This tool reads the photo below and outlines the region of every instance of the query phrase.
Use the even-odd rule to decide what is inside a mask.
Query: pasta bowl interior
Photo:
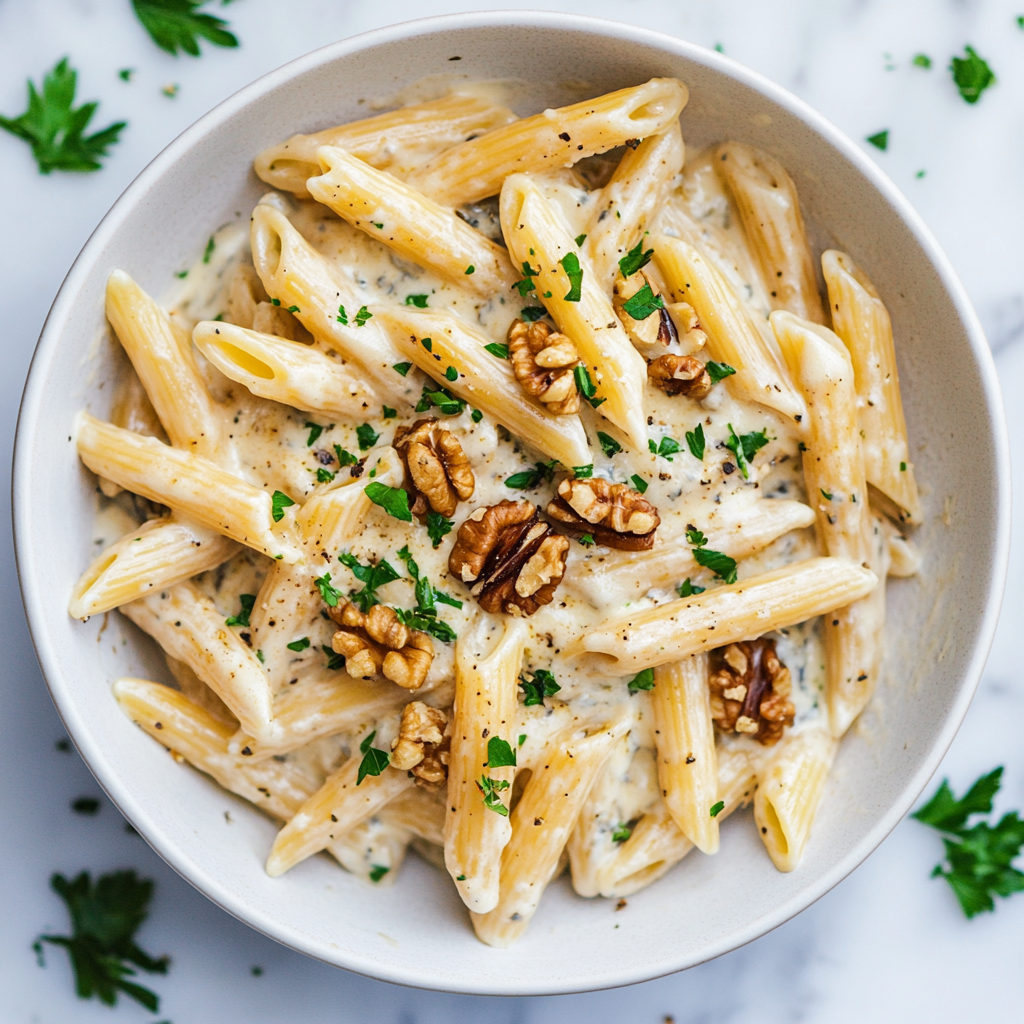
[[[791,96],[719,56],[666,36],[564,15],[505,13],[449,17],[384,30],[324,48],[261,79],[211,112],[160,155],[115,205],[81,254],[55,302],[35,356],[18,427],[14,496],[19,572],[41,666],[69,732],[107,792],[151,845],[207,896],[260,931],[323,961],[390,981],[464,992],[536,995],[632,983],[692,965],[757,937],[808,905],[853,869],[897,823],[930,777],[967,709],[993,633],[1008,547],[1007,444],[993,368],[979,326],[945,258],[905,201],[849,141]]]

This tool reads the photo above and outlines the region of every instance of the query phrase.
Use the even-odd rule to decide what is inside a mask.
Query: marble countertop
[[[64,734],[38,670],[22,611],[9,528],[0,543],[0,680],[0,1017],[4,1024],[152,1020],[152,1016],[124,999],[116,1010],[76,1000],[65,955],[54,950],[41,970],[29,946],[40,931],[64,929],[66,913],[46,884],[50,873],[132,866],[158,881],[153,913],[140,938],[145,949],[174,956],[170,974],[152,984],[162,995],[162,1016],[175,1024],[305,1022],[552,1024],[755,1022],[1017,1021],[1024,998],[1024,895],[1000,902],[997,912],[965,921],[947,885],[928,877],[942,850],[935,834],[906,820],[859,870],[802,915],[743,949],[684,973],[627,989],[578,996],[492,1000],[407,990],[347,974],[286,950],[223,913],[172,872],[103,799],[96,817],[74,815],[68,805],[77,796],[101,794],[81,759],[54,747]],[[714,47],[797,93],[856,140],[888,128],[888,151],[864,147],[916,206],[950,256],[987,329],[1007,401],[1012,458],[1024,459],[1024,406],[1014,392],[1024,379],[1024,34],[1017,24],[1024,0],[564,0],[546,7],[627,21]],[[122,118],[131,124],[100,174],[39,176],[23,143],[0,132],[0,280],[4,280],[2,345],[8,369],[0,378],[0,477],[7,480],[19,399],[35,342],[55,293],[81,246],[113,201],[156,153],[209,108],[254,78],[324,43],[405,19],[466,9],[446,1],[248,0],[208,9],[230,20],[243,45],[235,51],[204,46],[203,58],[173,58],[156,49],[132,17],[128,0],[0,0],[0,112],[22,111],[26,77],[38,78],[66,53],[79,71],[79,100],[101,98],[97,127]],[[1024,749],[1017,731],[1024,718],[1024,689],[1014,637],[1024,607],[1020,546],[1015,544],[1000,629],[975,702],[941,769],[959,790],[999,763],[1007,768],[996,810],[1024,807]],[[975,107],[961,101],[945,68],[968,42],[989,61],[999,79]],[[934,58],[930,71],[911,64],[919,51]],[[127,85],[116,76],[124,66],[138,69]],[[160,93],[171,82],[181,87],[173,100]]]

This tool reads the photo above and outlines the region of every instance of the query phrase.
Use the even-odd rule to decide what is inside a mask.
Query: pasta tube
[[[457,92],[436,100],[399,109],[311,134],[293,136],[285,142],[262,151],[253,163],[257,175],[274,188],[293,192],[298,198],[308,198],[306,179],[321,172],[316,153],[323,146],[338,146],[372,166],[402,176],[415,166],[438,151],[516,120],[512,112],[481,97]]]
[[[448,209],[439,205],[385,172],[377,170],[337,147],[323,147],[317,154],[323,169],[323,175],[309,179],[307,186],[312,196],[350,223],[411,261],[430,268],[453,283],[467,287],[481,297],[507,293],[519,277],[514,273],[505,249],[491,241]]]
[[[873,572],[845,559],[821,557],[798,562],[742,581],[606,621],[601,627],[576,639],[564,651],[569,658],[592,652],[600,657],[591,660],[595,667],[609,675],[625,675],[742,640],[753,640],[770,631],[802,622],[868,595],[878,582]]]
[[[901,522],[920,523],[921,509],[909,447],[900,389],[891,322],[888,312],[872,282],[847,254],[830,249],[822,255],[822,265],[828,290],[830,310],[835,331],[851,354],[859,403],[859,417],[867,480],[896,506],[896,516]]]
[[[315,350],[294,342],[222,322],[205,321],[198,324],[193,331],[193,339],[197,347],[210,362],[228,378],[241,384],[254,395],[307,411],[353,419],[364,417],[377,398],[374,393],[335,360]]]
[[[106,315],[128,355],[173,446],[221,462],[223,445],[221,416],[210,395],[195,363],[188,334],[180,327],[123,271],[114,270],[108,279],[106,290]]]
[[[121,610],[130,620],[155,639],[169,656],[183,662],[220,697],[248,733],[254,736],[269,738],[273,728],[272,696],[266,673],[255,655],[236,634],[228,628],[211,600],[192,583],[184,582],[123,606]]]
[[[511,817],[512,837],[502,854],[500,896],[497,905],[487,913],[470,913],[477,937],[490,946],[507,948],[525,933],[549,881],[554,877],[563,850],[593,784],[618,739],[628,731],[632,717],[624,715],[619,721],[581,735],[578,728],[554,738],[542,760],[534,770]]]
[[[701,653],[679,661],[659,666],[655,671],[655,684],[652,692],[659,785],[663,799],[673,819],[687,838],[706,854],[716,853],[719,845],[718,816],[711,811],[718,800],[718,771],[714,729],[711,716],[707,654]]]
[[[375,318],[388,326],[394,343],[401,355],[473,407],[482,410],[543,453],[567,466],[585,465],[593,461],[585,433],[578,416],[556,416],[545,411],[541,403],[535,402],[522,391],[507,360],[497,358],[486,350],[487,339],[456,315],[445,312],[423,312],[391,307],[373,307]],[[456,374],[453,380],[447,371]]]
[[[498,906],[501,853],[511,837],[508,804],[515,767],[488,767],[490,740],[502,739],[514,749],[518,678],[528,631],[523,620],[503,619],[501,633],[489,654],[484,650],[495,627],[492,620],[481,618],[471,632],[462,634],[456,644],[456,689],[452,725],[445,830],[445,863],[463,901],[471,911],[484,914]]]
[[[651,79],[647,83],[519,120],[448,149],[409,177],[410,184],[440,203],[451,206],[474,202],[499,193],[504,179],[518,172],[540,172],[573,164],[586,157],[621,146],[628,140],[641,139],[661,132],[677,120],[688,99],[687,87],[675,79]]]
[[[747,144],[728,141],[715,149],[713,166],[730,193],[739,211],[746,237],[760,266],[762,276],[773,310],[785,310],[804,319],[825,325],[825,316],[795,184],[780,162],[765,152]]]
[[[708,338],[707,350],[712,359],[733,367],[736,372],[727,378],[731,390],[739,397],[765,405],[791,417],[802,416],[804,408],[777,353],[770,345],[720,272],[692,246],[683,240],[660,235],[653,239],[656,263],[664,278],[674,302],[687,302],[693,307]]]
[[[644,138],[636,147],[629,147],[609,181],[591,200],[592,210],[586,226],[585,253],[598,281],[606,291],[611,289],[618,270],[618,261],[640,240],[667,198],[675,177],[683,167],[685,149],[678,122],[673,122],[664,132]]]
[[[826,728],[809,727],[789,734],[775,749],[758,776],[758,787],[754,797],[754,815],[759,834],[771,859],[779,871],[788,872],[797,867],[805,849],[814,819],[837,748],[837,742]]]
[[[75,420],[77,448],[80,458],[90,470],[137,494],[167,505],[187,518],[265,554],[289,563],[297,561],[302,555],[290,526],[291,514],[287,511],[276,525],[273,520],[273,505],[271,495],[229,474],[204,458],[164,445],[155,438],[145,437],[101,421],[82,411]]]
[[[538,299],[544,304],[562,332],[571,337],[592,380],[600,404],[598,412],[622,430],[638,450],[646,448],[647,438],[643,393],[647,377],[646,364],[629,339],[614,310],[604,287],[585,258],[581,260],[571,232],[558,211],[528,176],[517,174],[507,179],[501,190],[500,214],[504,238],[516,266],[529,267]],[[570,277],[567,267],[579,266],[579,276]]]
[[[806,487],[817,512],[816,527],[821,548],[832,556],[850,559],[873,569],[880,580],[875,592],[857,603],[835,610],[825,619],[826,697],[833,734],[841,736],[867,703],[876,685],[881,659],[881,630],[884,625],[885,574],[872,556],[872,528],[859,431],[853,369],[847,350],[833,332],[778,310],[771,315],[771,322],[791,373],[803,391],[808,410],[803,465]]]
[[[141,597],[152,590],[173,585],[221,564],[238,551],[238,545],[214,531],[173,517],[148,521],[106,548],[91,564],[75,585],[68,610],[72,617],[82,619],[104,612]]]
[[[315,789],[304,773],[291,762],[274,760],[253,764],[230,755],[227,749],[231,728],[177,691],[158,683],[136,678],[122,678],[113,683],[113,693],[122,711],[161,744],[199,770],[209,775],[222,787],[242,797],[272,816],[284,820],[290,819]]]

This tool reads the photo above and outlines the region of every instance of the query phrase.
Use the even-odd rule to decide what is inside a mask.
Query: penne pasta
[[[662,274],[674,302],[686,302],[692,306],[707,337],[707,350],[712,359],[732,367],[737,372],[727,378],[730,390],[739,397],[768,406],[787,416],[800,417],[804,408],[775,349],[769,343],[720,272],[688,242],[660,234],[652,240],[656,263]]]
[[[716,853],[719,845],[718,812],[713,809],[718,801],[718,771],[714,729],[711,716],[707,655],[703,653],[656,667],[652,695],[659,784],[662,798],[673,819],[685,836],[705,854]]]
[[[293,136],[285,142],[262,151],[253,163],[257,175],[274,188],[293,192],[298,198],[308,198],[306,179],[321,172],[316,153],[323,145],[340,147],[370,165],[401,177],[425,159],[468,138],[504,125],[517,119],[510,110],[473,94],[456,92],[436,100],[405,107],[369,118],[330,128],[311,134]]]
[[[73,618],[84,619],[137,599],[155,589],[172,586],[223,563],[240,550],[237,544],[212,530],[173,516],[149,521],[105,549],[91,564],[75,585],[68,610]]]
[[[285,511],[280,522],[274,524],[272,496],[230,474],[204,458],[165,445],[154,438],[144,437],[101,421],[82,411],[76,418],[76,439],[79,455],[85,465],[99,476],[112,480],[127,490],[168,506],[195,522],[267,555],[292,563],[302,556],[291,528],[292,513]]]
[[[498,194],[506,177],[521,172],[539,172],[571,165],[588,156],[607,151],[635,139],[642,139],[663,131],[677,120],[688,99],[687,87],[675,79],[653,79],[640,86],[628,88],[589,100],[521,119],[450,148],[409,176],[409,183],[439,203],[450,206],[470,203]]]
[[[620,428],[638,450],[646,447],[647,438],[643,393],[647,375],[645,360],[633,347],[592,267],[580,255],[571,232],[558,210],[527,175],[516,174],[506,180],[501,192],[501,222],[505,240],[515,265],[532,269],[530,275],[538,297],[558,326],[574,343],[596,390],[595,403],[599,403],[598,412]],[[581,276],[571,279],[567,268],[575,260]]]
[[[754,815],[758,830],[767,851],[778,870],[785,872],[794,870],[798,865],[805,849],[837,747],[837,742],[827,729],[812,726],[790,734],[776,748],[758,774],[758,784],[754,799]]]
[[[868,595],[878,582],[873,572],[845,559],[820,557],[802,561],[726,586],[605,621],[600,628],[579,637],[566,648],[567,657],[596,654],[588,663],[608,675],[625,675],[739,641],[755,639],[772,630],[802,622]]]
[[[859,405],[859,416],[867,480],[895,505],[891,510],[900,522],[914,524],[920,522],[921,508],[909,446],[900,390],[891,321],[887,310],[872,282],[849,256],[836,250],[830,250],[822,255],[822,266],[828,290],[830,311],[835,331],[849,350],[853,365]]]
[[[349,223],[386,245],[405,258],[433,270],[453,283],[466,287],[483,298],[507,293],[518,278],[511,265],[505,249],[491,241],[448,209],[439,205],[385,172],[376,170],[354,156],[337,147],[323,147],[317,154],[324,172],[308,180],[307,186],[313,198],[324,204]]]
[[[488,767],[490,740],[501,739],[515,749],[516,739],[514,733],[517,699],[517,682],[528,631],[521,620],[506,619],[502,627],[493,625],[484,617],[473,631],[460,637],[456,646],[456,687],[449,759],[447,810],[444,833],[445,864],[465,905],[473,912],[484,914],[498,906],[502,851],[511,837],[508,806],[515,767]],[[492,634],[500,629],[495,641]]]
[[[750,145],[737,142],[728,142],[716,147],[713,166],[736,203],[747,239],[760,266],[762,276],[773,310],[785,310],[803,319],[825,325],[826,320],[795,184],[782,165],[767,153]]]
[[[243,385],[251,394],[307,411],[353,419],[362,418],[376,401],[376,394],[335,360],[313,349],[292,341],[221,322],[204,321],[195,326],[193,337],[196,346],[211,363],[227,377]]]
[[[388,327],[394,344],[403,357],[434,378],[445,388],[473,407],[483,411],[543,453],[567,466],[588,464],[592,459],[583,426],[577,416],[556,416],[545,411],[543,406],[525,395],[516,380],[508,361],[493,356],[486,348],[487,340],[454,314],[445,312],[424,312],[395,308],[374,307],[376,318]],[[447,374],[450,367],[456,375],[453,379]]]

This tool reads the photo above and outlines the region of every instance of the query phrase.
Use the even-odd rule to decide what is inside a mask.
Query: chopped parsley
[[[826,492],[823,488],[819,488],[820,492],[825,499],[830,501],[833,500],[833,494]]]
[[[341,445],[336,443],[332,446],[339,464],[339,467],[343,467],[357,464],[359,460],[356,456],[341,447]]]
[[[749,479],[750,463],[757,451],[769,443],[769,439],[765,430],[753,432],[738,436],[730,422],[728,426],[730,436],[724,443],[726,448],[733,452],[744,479]]]
[[[504,482],[506,487],[513,489],[526,490],[531,490],[539,486],[541,482],[550,482],[553,478],[554,470],[558,463],[556,459],[548,462],[538,462],[534,464],[534,468],[510,475]]]
[[[1005,897],[1024,890],[1024,873],[1010,866],[1024,845],[1024,824],[1015,812],[1006,813],[995,825],[982,821],[968,829],[967,823],[972,816],[991,813],[993,798],[1000,787],[1003,768],[999,767],[978,779],[959,801],[955,798],[945,778],[930,801],[911,816],[942,833],[946,856],[945,861],[934,868],[932,877],[944,877],[955,893],[966,916],[970,918],[982,912],[995,910],[993,895]]]
[[[723,810],[725,805],[723,801],[719,800],[710,808],[710,817],[715,818]]]
[[[523,693],[523,702],[524,706],[544,705],[544,697],[551,696],[560,691],[561,687],[557,682],[555,677],[549,670],[539,669],[534,671],[530,677],[522,673],[519,678],[519,686]]]
[[[55,170],[91,172],[101,168],[101,158],[107,156],[108,148],[118,142],[120,134],[127,122],[117,122],[89,136],[82,135],[99,103],[93,102],[74,108],[77,72],[68,66],[68,58],[64,58],[49,72],[44,75],[41,93],[37,91],[33,82],[28,80],[28,107],[21,115],[11,118],[0,115],[0,127],[28,143],[41,174],[48,174]]]
[[[573,467],[573,474],[576,479],[587,479],[592,477],[594,468],[593,464],[586,465]]]
[[[327,660],[327,669],[333,671],[339,671],[345,666],[345,656],[339,653],[334,651],[332,646],[327,645],[321,645],[321,649],[326,656]]]
[[[471,412],[471,418],[474,423],[478,423],[482,420],[483,414],[481,410],[474,408]]]
[[[448,381],[453,382],[457,381],[459,376],[458,370],[453,366],[448,366],[445,372],[445,376]]]
[[[271,511],[273,522],[279,522],[284,516],[286,508],[297,504],[289,496],[280,491],[274,490],[272,497],[272,504]]]
[[[693,527],[688,527],[686,531],[687,542],[693,546],[693,556],[696,562],[703,567],[711,570],[728,585],[734,584],[737,579],[737,562],[727,554],[706,548],[707,538],[702,532]]]
[[[702,424],[699,423],[694,430],[685,432],[685,439],[690,452],[697,460],[703,461],[706,445]]]
[[[570,290],[564,297],[564,301],[577,303],[581,301],[581,291],[583,276],[583,270],[580,264],[578,256],[575,252],[568,252],[559,262],[568,277],[570,284]]]
[[[632,833],[632,830],[627,823],[620,823],[612,834],[612,841],[616,843],[620,843],[629,839]]]
[[[351,600],[365,613],[376,604],[381,603],[376,593],[377,589],[401,577],[387,561],[382,559],[376,564],[362,564],[350,552],[339,553],[339,559],[364,586],[361,591],[350,593]],[[325,597],[325,601],[334,607],[340,594],[335,590],[335,602],[333,603]]]
[[[343,325],[348,325],[349,323],[348,317],[344,305],[339,305],[336,320]]]
[[[210,236],[201,261],[205,264],[209,264],[211,258],[215,250],[216,245],[214,237]]]
[[[265,663],[265,659],[264,652],[260,649],[256,649],[255,654],[260,663],[263,664]]]
[[[620,270],[624,278],[628,278],[647,265],[654,253],[653,249],[643,251],[643,237],[628,253],[618,261]]]
[[[484,774],[476,784],[483,795],[485,807],[503,816],[508,817],[509,809],[501,800],[499,793],[510,788],[510,784],[505,780],[497,781],[493,780]]]
[[[616,440],[606,433],[598,431],[597,436],[601,447],[606,457],[611,457],[622,451],[622,446]]]
[[[357,427],[356,431],[357,441],[361,451],[365,451],[371,448],[376,443],[380,436],[368,423],[363,423]]]
[[[153,1013],[159,1010],[159,997],[151,991],[127,979],[136,975],[135,967],[154,974],[167,974],[168,957],[153,958],[135,943],[135,934],[147,917],[154,886],[153,881],[138,878],[133,870],[101,875],[94,886],[87,871],[70,881],[60,874],[51,875],[50,887],[64,900],[71,918],[72,936],[41,934],[33,947],[42,964],[42,942],[67,948],[75,975],[77,996],[82,999],[97,998],[106,1005],[115,1006],[119,992],[134,999]]]
[[[318,483],[328,483],[333,481],[337,474],[322,467],[316,469],[316,479]]]
[[[371,869],[369,873],[370,882],[377,883],[386,875],[391,871],[390,867],[381,865],[371,865]]]
[[[434,511],[430,510],[427,514],[426,521],[428,536],[432,543],[434,550],[440,545],[441,541],[453,528],[453,521]]]
[[[358,327],[364,326],[367,321],[372,318],[373,314],[368,311],[367,307],[363,304],[357,312],[354,318],[355,325]]]
[[[509,349],[507,345],[496,343],[490,343],[485,346],[486,351],[487,351],[498,359],[509,359]]]
[[[525,298],[535,287],[532,277],[528,276],[514,283],[512,287],[519,292],[520,298]],[[525,262],[524,267],[529,266]]]
[[[404,489],[391,487],[377,481],[367,484],[364,493],[371,502],[381,507],[392,517],[405,522],[412,522],[412,516],[408,503],[408,494]]]
[[[491,736],[488,742],[488,759],[485,768],[516,767],[517,763],[517,757],[516,752],[507,741],[497,736]]]
[[[970,104],[976,104],[985,90],[997,82],[996,77],[985,60],[979,56],[971,46],[965,46],[965,57],[961,58],[954,56],[951,60],[950,71],[962,98]]]
[[[465,275],[472,275],[475,271],[475,266],[471,264],[466,269],[464,272]]]
[[[118,77],[125,82],[130,82],[135,72],[135,68],[124,68],[119,70]]]
[[[322,426],[311,421],[305,421],[304,426],[310,430],[306,443],[307,447],[311,447],[321,436],[325,428]]]
[[[866,137],[866,141],[882,151],[887,151],[889,130],[887,129],[870,136]]]
[[[649,438],[648,445],[649,449],[652,454],[665,458],[669,462],[673,461],[672,456],[682,450],[681,445],[674,438],[667,436],[663,436],[658,444]]]
[[[326,573],[322,576],[315,578],[314,582],[318,589],[324,602],[331,607],[337,607],[342,593],[331,584],[331,573]]]
[[[463,608],[463,602],[442,592],[435,590],[427,578],[421,575],[417,564],[407,545],[398,551],[398,557],[405,563],[410,576],[414,581],[417,606],[414,610],[395,609],[400,621],[409,628],[421,630],[446,643],[450,643],[457,639],[457,635],[450,625],[437,618],[436,601],[457,608]]]
[[[679,596],[683,598],[698,595],[705,592],[706,588],[696,586],[692,584],[689,576],[677,589]]]
[[[578,235],[575,239],[575,243],[577,247],[581,247],[584,243],[587,237],[586,233]]]
[[[309,648],[311,644],[309,636],[287,643],[286,648],[294,652],[300,652]]]
[[[640,672],[629,681],[628,685],[628,689],[631,694],[642,690],[647,691],[652,690],[654,686],[654,675],[653,668],[646,668]]]
[[[443,415],[459,415],[465,407],[465,402],[453,395],[444,386],[438,386],[432,390],[429,386],[424,386],[420,399],[415,408],[417,412],[426,412],[433,406],[437,407]]]
[[[645,283],[634,295],[624,302],[622,308],[631,318],[637,321],[644,320],[657,311],[664,308],[664,302],[661,297],[654,294],[649,284]]]
[[[525,322],[529,323],[537,321],[544,317],[547,311],[544,306],[529,306],[520,310],[520,318]]]
[[[239,598],[241,609],[237,615],[231,616],[225,620],[225,624],[230,627],[250,627],[250,616],[256,600],[256,595],[250,594],[240,594]]]
[[[645,480],[637,474],[633,474],[630,479],[637,491],[641,494],[645,493],[649,486],[646,480]]]
[[[586,367],[581,364],[577,364],[574,369],[574,378],[577,389],[582,396],[586,399],[593,408],[597,408],[607,399],[601,398],[596,398],[596,388]]]
[[[912,60],[912,65],[926,69],[930,69],[933,63],[931,58],[925,54],[919,52]]]
[[[231,48],[239,46],[238,39],[226,29],[228,22],[198,10],[207,0],[132,0],[135,14],[156,45],[175,56],[181,50],[193,56],[200,56],[199,37],[217,46]]]
[[[412,362],[401,362],[392,366],[394,370],[404,377],[407,375],[412,366]]]
[[[719,363],[709,359],[705,364],[705,369],[708,373],[713,385],[717,384],[725,378],[736,373],[736,369],[725,363]]]
[[[581,546],[587,547],[595,545],[596,541],[592,535],[588,533],[580,534],[576,539]]]
[[[368,776],[380,776],[390,763],[390,753],[371,746],[377,730],[373,730],[360,744],[359,749],[363,756],[358,769],[357,780],[357,787]]]
[[[397,417],[397,410],[382,404],[382,416],[385,420]]]

